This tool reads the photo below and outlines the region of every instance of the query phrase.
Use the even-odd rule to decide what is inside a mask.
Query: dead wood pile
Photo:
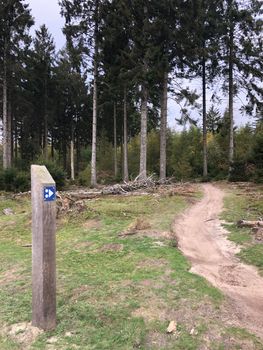
[[[251,232],[255,241],[261,243],[263,242],[263,222],[262,220],[252,221],[244,220],[240,220],[237,222],[237,226],[242,228],[243,227],[247,227],[251,228]]]
[[[121,184],[116,184],[112,186],[106,187],[102,190],[102,194],[108,195],[121,194],[132,192],[143,189],[152,189],[165,184],[171,184],[172,180],[173,179],[160,180],[156,181],[152,175],[145,179],[141,179],[138,177],[134,180],[135,181],[125,182]]]
[[[133,181],[125,182],[121,184],[117,184],[110,186],[106,186],[101,189],[93,189],[85,190],[81,189],[73,191],[65,191],[57,192],[57,210],[58,216],[65,213],[77,211],[80,212],[84,210],[87,206],[84,200],[94,199],[106,195],[123,195],[127,194],[138,195],[146,194],[150,193],[154,191],[159,187],[166,186],[172,183],[172,179],[168,179],[163,181],[155,181],[153,175],[143,180],[137,178]]]
[[[260,227],[263,227],[263,222],[262,220],[252,221],[243,220],[239,220],[237,223],[237,226],[240,227],[258,227],[256,226]]]

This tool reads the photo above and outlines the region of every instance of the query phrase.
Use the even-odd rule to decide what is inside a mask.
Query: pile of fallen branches
[[[138,175],[133,181],[125,182],[121,184],[116,184],[112,186],[106,187],[102,190],[102,194],[109,195],[119,194],[123,194],[136,191],[143,189],[150,189],[155,188],[160,185],[167,184],[171,184],[172,180],[173,179],[159,180],[155,180],[153,174],[145,179],[141,179]]]
[[[261,219],[259,220],[250,221],[244,220],[240,220],[237,222],[237,226],[243,228],[241,227],[246,227],[251,228],[251,233],[253,234],[254,238],[255,241],[258,242],[262,243],[263,241],[263,220]]]
[[[134,181],[124,182],[120,184],[116,184],[111,186],[106,186],[99,190],[97,189],[82,190],[72,191],[61,192],[62,197],[65,194],[72,199],[91,199],[96,198],[103,195],[115,195],[126,194],[131,192],[135,192],[142,189],[146,190],[151,190],[161,185],[167,184],[171,184],[172,180],[171,178],[164,180],[155,180],[153,174],[145,179],[141,179],[138,177],[133,180]]]
[[[169,179],[162,181],[155,181],[153,175],[143,180],[137,178],[133,181],[125,182],[121,184],[117,184],[110,186],[106,186],[99,190],[97,189],[92,189],[86,190],[80,189],[73,191],[65,191],[57,192],[57,214],[58,216],[65,213],[77,211],[83,211],[86,206],[85,200],[97,198],[106,195],[124,195],[129,193],[136,194],[136,193],[140,194],[147,193],[147,195],[149,191],[155,190],[158,186],[166,184],[171,184],[173,180]],[[142,192],[137,192],[140,190],[145,190]]]

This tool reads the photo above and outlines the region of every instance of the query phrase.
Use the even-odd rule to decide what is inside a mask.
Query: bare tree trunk
[[[97,88],[98,66],[98,32],[98,0],[96,0],[95,17],[94,41],[94,51],[93,66],[94,74],[93,95],[93,112],[92,133],[92,146],[91,167],[91,186],[96,188],[97,184],[96,163],[96,158],[97,130]]]
[[[54,138],[52,134],[51,141],[51,159],[54,160]]]
[[[80,164],[80,143],[78,135],[78,133],[75,135],[77,135],[76,138],[76,172],[77,176],[79,174]]]
[[[124,181],[128,181],[129,180],[128,163],[128,145],[127,126],[127,95],[126,86],[124,89],[124,93],[123,112],[123,155],[123,179]]]
[[[114,131],[114,174],[115,178],[117,178],[118,172],[117,155],[117,130],[116,113],[117,115],[116,106],[116,102],[114,101],[113,111]]]
[[[208,174],[207,167],[207,122],[206,103],[206,64],[205,57],[203,57],[202,62],[202,96],[203,108],[202,112],[203,116],[203,177],[206,178]]]
[[[44,91],[45,89],[44,96],[44,127],[43,144],[43,151],[44,159],[47,160],[48,158],[48,124],[47,105],[47,79],[45,76],[44,87]]]
[[[146,179],[147,177],[147,110],[148,90],[144,83],[142,88],[142,92],[141,113],[141,129],[140,150],[140,173],[139,175],[140,179]]]
[[[62,149],[63,164],[63,168],[66,172],[67,168],[67,145],[66,140],[63,140]]]
[[[10,133],[11,141],[10,139],[11,147],[11,164],[13,164],[14,152],[14,140],[13,129],[14,125],[13,120],[12,108],[11,101],[11,94],[8,98],[8,122],[10,125],[9,124]]]
[[[229,176],[231,173],[233,164],[234,152],[234,127],[233,106],[234,87],[233,78],[233,49],[234,31],[232,23],[230,26],[229,49],[229,121],[230,125],[229,136]]]
[[[71,180],[75,181],[75,172],[74,155],[74,130],[72,127],[72,132],[70,146],[70,157],[71,173]]]
[[[5,51],[3,63],[4,64],[3,71],[3,79],[2,83],[3,89],[3,168],[5,169],[10,168],[12,164],[11,151],[12,147],[11,146],[11,124],[10,115],[8,112],[7,104],[8,106],[7,97],[7,74],[6,49]]]
[[[166,179],[166,148],[167,128],[167,104],[168,84],[168,73],[166,72],[164,73],[163,82],[163,87],[161,101],[161,115],[160,136],[160,179],[162,180]]]
[[[18,130],[17,123],[16,114],[15,112],[14,119],[14,154],[15,162],[17,162],[18,156]]]

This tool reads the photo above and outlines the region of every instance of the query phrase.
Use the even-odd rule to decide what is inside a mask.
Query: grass
[[[241,228],[237,227],[237,221],[242,219],[249,220],[257,220],[263,216],[263,193],[262,186],[250,185],[245,186],[241,184],[242,185],[236,185],[234,190],[229,187],[228,195],[225,199],[224,204],[225,209],[221,217],[228,223],[225,226],[229,232],[228,238],[232,241],[241,246],[241,250],[238,256],[245,262],[258,267],[261,274],[263,273],[263,245],[253,241],[253,237],[250,228]]]
[[[220,319],[220,309],[224,299],[221,293],[202,278],[189,272],[190,265],[181,253],[166,239],[159,237],[152,238],[141,235],[127,236],[122,238],[117,235],[139,218],[149,221],[153,231],[169,231],[174,216],[186,208],[188,201],[181,196],[116,196],[114,197],[103,197],[96,200],[87,201],[87,210],[79,214],[72,214],[59,220],[57,234],[57,327],[54,331],[41,334],[30,344],[30,349],[84,349],[112,349],[116,350],[143,349],[170,349],[191,350],[198,349],[205,341],[212,350],[213,338],[210,334],[212,328],[225,333],[227,329]],[[0,327],[31,321],[31,250],[22,246],[30,242],[30,199],[23,198],[18,200],[7,199],[0,203],[0,210],[9,206],[16,214],[12,216],[0,215],[0,304]],[[0,331],[0,349],[23,349],[25,344],[19,345],[17,339]],[[166,329],[170,320],[176,320],[178,324],[176,335],[166,335]],[[50,337],[55,337],[55,345],[49,345]],[[190,334],[192,328],[198,331],[194,336]],[[255,349],[261,349],[255,340]],[[215,346],[225,346],[223,341]]]

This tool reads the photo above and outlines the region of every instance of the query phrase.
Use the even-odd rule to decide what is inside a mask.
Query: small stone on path
[[[57,343],[58,339],[58,338],[54,336],[50,338],[46,341],[48,342],[46,343],[51,344]]]
[[[170,321],[169,325],[167,329],[167,333],[171,334],[172,333],[176,332],[177,328],[177,323],[174,321]]]

